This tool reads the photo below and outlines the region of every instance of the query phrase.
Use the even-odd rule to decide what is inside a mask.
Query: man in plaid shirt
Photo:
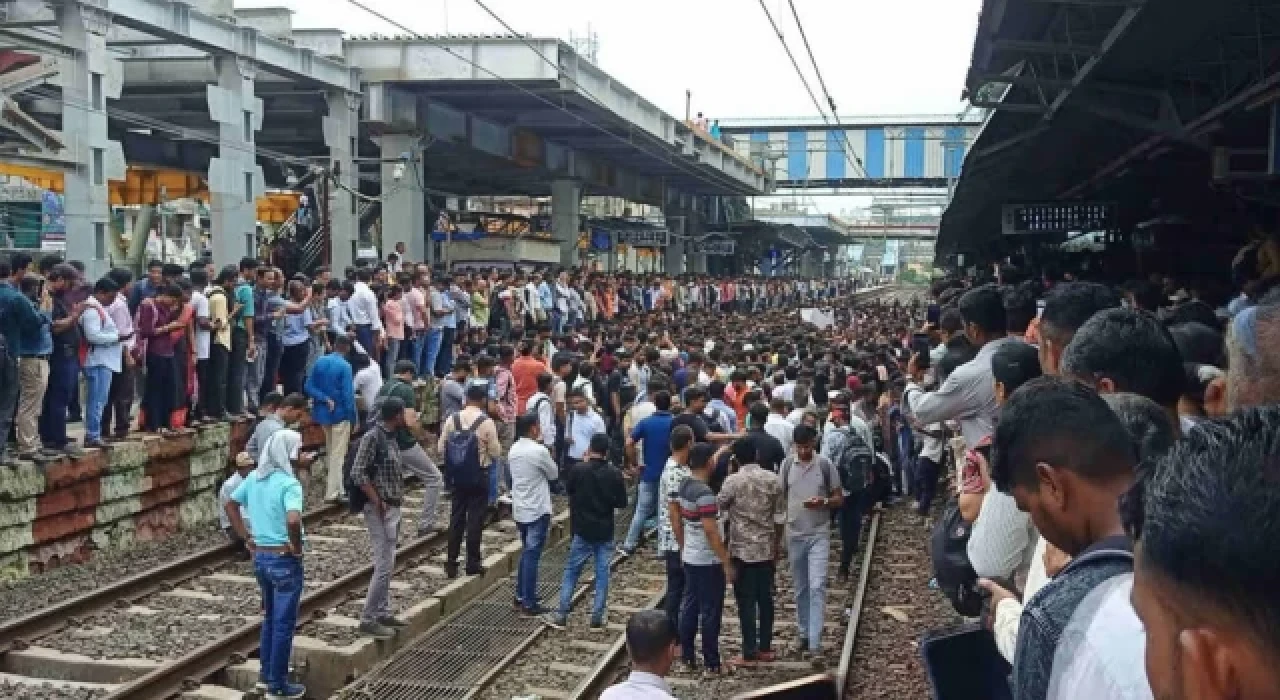
[[[351,468],[351,483],[367,497],[363,512],[372,545],[374,566],[359,629],[362,634],[385,640],[395,635],[394,628],[403,627],[405,623],[391,615],[389,594],[401,517],[404,475],[400,449],[395,438],[397,431],[406,425],[406,405],[399,397],[388,397],[382,403],[378,425],[366,433],[360,441]]]

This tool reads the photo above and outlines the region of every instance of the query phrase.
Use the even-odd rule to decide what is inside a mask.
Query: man
[[[693,430],[696,442],[726,442],[734,438],[734,435],[712,430],[709,426],[704,414],[707,406],[707,391],[699,386],[689,386],[685,392],[685,410],[673,420],[673,426],[687,425]]]
[[[106,446],[102,439],[102,415],[109,398],[113,374],[122,371],[122,348],[118,331],[106,308],[115,303],[119,288],[110,277],[104,277],[95,284],[92,295],[86,302],[86,309],[79,319],[84,340],[88,350],[84,364],[86,395],[84,418],[85,432],[83,443],[85,448],[101,448]]]
[[[1086,382],[1102,393],[1128,392],[1147,397],[1165,409],[1175,424],[1179,422],[1177,409],[1185,379],[1181,354],[1166,328],[1151,313],[1126,309],[1109,309],[1096,314],[1081,326],[1062,355],[1060,369],[1062,375]]]
[[[361,616],[360,633],[377,639],[388,639],[394,636],[396,628],[404,627],[406,623],[392,615],[390,609],[390,582],[394,568],[401,516],[404,476],[400,451],[395,438],[396,432],[405,426],[406,406],[399,398],[389,397],[381,405],[378,424],[364,434],[359,443],[350,470],[351,484],[362,491],[365,502],[362,510],[372,546],[373,572]]]
[[[936,391],[925,394],[914,405],[913,414],[920,423],[929,424],[953,420],[957,421],[965,441],[971,449],[992,433],[996,411],[994,386],[991,374],[991,356],[1003,345],[1015,341],[1006,337],[1006,315],[1001,291],[994,285],[985,285],[966,292],[960,299],[959,308],[965,322],[965,332],[972,345],[980,349],[973,360],[957,368]]]
[[[787,450],[779,440],[764,429],[770,414],[770,406],[761,400],[751,404],[748,410],[746,426],[747,430],[745,439],[750,440],[753,445],[757,464],[767,471],[776,473],[781,464],[787,455]]]
[[[201,382],[200,391],[203,414],[209,419],[223,421],[228,420],[226,387],[229,379],[229,368],[233,346],[231,299],[234,293],[235,269],[228,265],[220,271],[212,286],[207,289],[206,296],[209,307],[209,323],[210,333],[209,358],[205,375],[207,381]]]
[[[108,272],[108,277],[115,282],[119,290],[113,303],[105,309],[116,327],[122,347],[121,356],[121,370],[112,375],[108,400],[104,407],[102,418],[103,432],[110,432],[110,437],[104,437],[104,441],[123,440],[127,437],[137,382],[137,368],[132,353],[136,341],[133,315],[129,309],[128,296],[132,286],[133,275],[127,268],[115,268]]]
[[[1145,664],[1135,662],[1138,671],[1144,670],[1152,694],[1161,700],[1271,699],[1280,685],[1280,667],[1274,661],[1280,648],[1274,583],[1280,576],[1280,563],[1272,553],[1280,533],[1277,519],[1264,515],[1278,511],[1278,492],[1275,485],[1275,456],[1280,453],[1280,407],[1246,408],[1228,420],[1202,423],[1164,457],[1153,462],[1123,513],[1127,528],[1138,540],[1131,601],[1145,635]]]
[[[595,590],[590,625],[591,629],[602,629],[606,626],[605,612],[610,576],[610,562],[613,546],[615,511],[627,506],[626,486],[620,471],[606,460],[610,442],[605,434],[597,434],[591,438],[585,461],[569,467],[565,479],[569,497],[571,542],[561,585],[558,611],[543,618],[545,623],[557,629],[565,629],[572,596],[588,558],[595,559]]]
[[[539,376],[547,371],[547,365],[533,357],[534,341],[525,340],[520,343],[520,357],[514,360],[511,370],[515,381],[517,401],[517,412],[524,415],[528,410],[528,402],[533,395],[539,391],[538,384]]]
[[[784,461],[779,473],[786,505],[786,526],[787,548],[795,593],[798,629],[797,650],[817,664],[821,663],[821,643],[825,617],[827,569],[830,552],[830,512],[843,506],[843,493],[838,473],[831,461],[816,453],[817,432],[806,424],[794,428],[794,453]]]
[[[722,671],[718,639],[720,630],[726,582],[735,580],[736,575],[720,530],[718,503],[709,483],[714,464],[713,457],[715,448],[705,443],[697,443],[690,449],[689,464],[691,475],[680,484],[673,499],[668,493],[669,516],[675,527],[675,535],[680,549],[685,581],[685,591],[681,605],[679,630],[684,664],[693,669],[696,664],[694,638],[701,629],[703,661],[707,672],[717,674]]]
[[[835,465],[842,478],[844,501],[840,514],[841,553],[838,576],[841,581],[847,581],[860,538],[863,519],[874,507],[877,491],[869,487],[874,473],[875,456],[871,431],[865,422],[850,413],[847,406],[843,405],[832,409],[825,429],[820,453]]]
[[[220,414],[214,416],[207,413],[211,385],[221,388],[222,382],[213,385],[209,370],[212,353],[212,341],[213,329],[211,305],[206,292],[209,282],[208,276],[203,266],[193,267],[189,273],[192,285],[191,301],[196,326],[194,334],[195,340],[196,372],[199,398],[196,403],[195,418],[199,420],[213,420],[220,418]]]
[[[554,455],[556,440],[556,424],[550,396],[550,391],[555,380],[552,375],[544,371],[536,380],[537,391],[528,398],[525,414],[534,416],[538,418],[540,428],[539,432],[541,441],[546,447],[550,453]]]
[[[791,454],[794,437],[794,431],[796,426],[787,419],[787,400],[776,395],[769,402],[769,413],[762,429],[777,440],[782,446],[785,454]]]
[[[941,423],[924,424],[915,419],[914,413],[916,404],[925,395],[924,386],[926,371],[932,364],[922,367],[927,356],[914,356],[907,366],[908,381],[903,393],[902,407],[914,433],[921,436],[921,447],[917,456],[914,490],[916,496],[917,514],[924,518],[928,515],[936,492],[940,469],[943,463],[945,444],[945,430]]]
[[[559,477],[558,469],[548,450],[541,442],[539,421],[536,415],[526,414],[517,418],[515,427],[518,438],[511,448],[509,456],[511,475],[512,514],[520,535],[523,549],[516,573],[515,604],[525,614],[533,616],[547,613],[538,600],[537,587],[537,575],[542,551],[547,539],[552,511],[550,483]]]
[[[127,302],[131,316],[135,314],[143,300],[155,298],[163,282],[163,274],[164,262],[152,259],[147,263],[147,276],[132,287]]]
[[[420,420],[409,420],[396,431],[395,439],[400,452],[403,469],[418,477],[424,486],[423,507],[417,523],[417,537],[423,537],[438,529],[437,525],[439,504],[443,483],[442,473],[423,448],[422,441],[426,438]],[[380,390],[378,397],[395,397],[410,407],[416,405],[417,395],[414,389],[414,382],[416,378],[416,364],[411,360],[401,360],[396,363],[393,376]]]
[[[672,429],[670,436],[670,455],[662,472],[659,486],[664,505],[659,508],[658,553],[664,560],[666,571],[666,590],[664,608],[674,627],[679,628],[679,616],[685,588],[685,578],[680,545],[675,531],[682,526],[681,520],[672,518],[672,511],[665,504],[677,499],[680,486],[692,474],[689,465],[689,454],[694,442],[693,432],[687,425]]]
[[[729,521],[729,552],[736,575],[733,584],[743,638],[741,662],[768,662],[776,659],[772,646],[774,615],[774,563],[781,555],[782,524],[786,514],[780,479],[775,473],[762,469],[757,462],[754,443],[744,438],[733,442],[732,455],[739,469],[726,478],[717,497],[718,505]]]
[[[382,345],[383,327],[377,296],[372,290],[369,285],[373,278],[372,268],[362,267],[357,270],[353,294],[347,303],[347,311],[357,340],[371,359],[376,358]]]
[[[246,373],[245,388],[247,411],[251,413],[257,412],[262,396],[266,393],[263,389],[273,390],[267,379],[271,357],[271,337],[274,331],[274,318],[272,306],[281,304],[272,299],[273,293],[273,272],[268,266],[262,266],[255,269],[253,277],[245,281],[251,285],[253,314],[245,313],[246,326],[252,329],[253,344],[250,348],[253,355],[246,354]]]
[[[239,268],[240,278],[234,283],[233,300],[231,309],[232,327],[232,348],[229,360],[227,391],[225,404],[227,412],[234,416],[244,414],[246,381],[249,363],[257,360],[257,347],[254,335],[254,284],[258,263],[254,258],[246,257],[240,261]],[[220,278],[226,275],[228,269],[224,268]]]
[[[708,423],[708,427],[719,433],[734,436],[738,433],[739,427],[736,410],[725,402],[726,384],[717,379],[710,382],[705,389],[708,400],[702,414]]]
[[[1038,330],[1040,341],[1038,346],[1040,363],[1044,374],[1057,375],[1062,356],[1078,329],[1098,312],[1120,306],[1119,296],[1111,289],[1100,284],[1084,282],[1067,282],[1056,286],[1045,296],[1045,306],[1040,318]]]
[[[637,490],[636,507],[628,533],[619,553],[629,557],[635,552],[647,520],[656,516],[659,505],[659,482],[668,459],[674,418],[670,412],[671,396],[665,391],[659,391],[653,395],[655,412],[637,423],[628,435],[625,448],[629,464],[638,464],[636,443],[643,440],[643,465]]]
[[[442,425],[463,409],[466,402],[466,389],[472,366],[470,355],[461,355],[451,368],[451,372],[440,384],[440,415]]]
[[[75,457],[81,453],[68,438],[66,429],[68,407],[72,394],[78,390],[78,377],[80,368],[79,351],[82,336],[79,321],[84,309],[84,303],[73,303],[72,298],[73,288],[80,278],[74,267],[61,262],[53,267],[46,282],[51,298],[51,320],[52,347],[48,362],[49,374],[40,420],[40,437],[48,454],[64,453]]]
[[[489,497],[490,471],[502,456],[501,448],[496,429],[486,410],[488,395],[486,387],[475,384],[466,390],[466,406],[450,419],[441,423],[441,433],[437,447],[440,453],[446,455],[446,475],[452,484],[452,507],[445,567],[446,574],[450,579],[458,576],[458,559],[464,534],[466,541],[466,560],[465,573],[469,576],[483,574],[481,551],[481,538]],[[471,434],[468,449],[473,454],[461,456],[468,465],[450,463],[452,446],[449,441],[453,434],[462,430]],[[479,473],[460,473],[462,466]]]
[[[16,422],[18,457],[22,459],[35,459],[39,447],[37,425],[48,373],[47,358],[49,350],[42,348],[50,320],[37,307],[39,284],[35,277],[28,283],[24,272],[15,272],[0,262],[0,333],[4,346],[0,356],[0,428],[3,438],[0,442],[0,461],[7,461],[7,435]],[[30,264],[29,258],[21,260],[15,255],[15,262]]]
[[[606,412],[610,419],[612,426],[620,426],[626,409],[621,399],[622,390],[624,386],[632,386],[629,375],[632,357],[630,352],[623,348],[619,348],[615,354],[617,364],[606,380],[606,388],[607,396],[602,404],[607,407]]]
[[[1222,384],[1228,408],[1233,411],[1280,401],[1280,362],[1272,348],[1277,347],[1277,340],[1280,336],[1280,307],[1274,304],[1245,308],[1232,319],[1227,337],[1228,371],[1226,378],[1213,380]]]
[[[253,555],[255,572],[263,597],[262,644],[259,649],[261,661],[260,679],[267,686],[267,698],[303,698],[307,692],[304,686],[288,681],[289,665],[299,606],[304,587],[302,514],[303,506],[303,489],[301,483],[275,460],[267,460],[241,482],[223,509],[237,537],[247,543]],[[281,450],[287,453],[290,444],[295,446],[302,441],[296,432],[290,431],[294,439],[281,443]],[[241,513],[243,507],[253,528],[250,534]]]
[[[575,389],[569,392],[569,398],[573,409],[568,418],[567,430],[568,434],[568,443],[567,454],[571,462],[581,461],[584,457],[594,435],[607,433],[604,421],[591,407],[587,397],[581,389]]]
[[[678,641],[676,628],[661,611],[643,610],[633,614],[627,624],[625,632],[626,643],[631,662],[631,669],[627,680],[603,691],[600,700],[675,700],[664,678],[670,671],[676,656]]]
[[[449,292],[449,281],[447,277],[442,276],[435,280],[430,295],[432,318],[431,334],[429,337],[435,353],[428,358],[436,377],[444,377],[449,373],[453,365],[453,348],[455,340],[457,317],[455,304]]]
[[[337,336],[334,340],[331,352],[317,360],[310,372],[304,388],[307,395],[313,400],[312,421],[322,427],[325,436],[327,473],[325,495],[326,502],[334,503],[346,499],[342,473],[353,425],[357,418],[353,371],[346,357],[351,349],[351,340],[346,336]]]
[[[1078,662],[1092,657],[1088,674],[1108,674],[1110,683],[1099,680],[1097,687],[1107,689],[1106,697],[1150,697],[1144,693],[1136,695],[1142,639],[1141,627],[1132,626],[1124,642],[1111,641],[1111,659],[1097,658],[1099,639],[1063,636],[1077,611],[1088,611],[1133,570],[1132,543],[1125,534],[1116,501],[1132,486],[1135,478],[1136,449],[1132,438],[1114,412],[1093,389],[1079,382],[1044,376],[1025,385],[1003,406],[993,441],[992,479],[999,490],[1012,496],[1048,542],[1074,559],[1026,604],[1020,623],[1013,669],[1013,694],[1021,700],[1080,697],[1054,686],[1051,680]],[[991,592],[993,610],[1010,594],[985,579],[982,585]],[[1120,656],[1134,663],[1116,662]]]
[[[272,392],[263,399],[260,406],[263,415],[246,442],[243,450],[256,462],[260,458],[262,449],[273,434],[283,429],[298,425],[307,413],[308,407],[307,398],[300,394],[291,394],[286,397],[277,392]]]

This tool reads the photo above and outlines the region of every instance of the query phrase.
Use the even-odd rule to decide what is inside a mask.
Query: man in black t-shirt
[[[623,387],[632,385],[628,374],[631,367],[631,353],[625,348],[619,348],[616,352],[617,364],[606,380],[606,387],[607,397],[602,403],[606,417],[612,425],[619,426],[624,409],[621,395]]]
[[[707,391],[701,387],[691,385],[685,392],[685,399],[686,403],[684,412],[674,418],[672,425],[673,429],[680,425],[688,425],[693,432],[697,443],[718,443],[730,441],[737,436],[719,432],[712,432],[703,415],[707,402]]]

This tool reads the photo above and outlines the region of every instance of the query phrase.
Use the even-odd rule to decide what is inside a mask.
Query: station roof
[[[1253,153],[1267,148],[1269,110],[1257,108],[1275,99],[1280,77],[1273,69],[1280,50],[1280,0],[1158,0],[985,0],[966,81],[966,97],[990,112],[966,158],[961,177],[941,223],[937,254],[989,252],[1000,247],[1002,203],[1102,200],[1119,202],[1123,218],[1132,222],[1174,207],[1193,218],[1215,207],[1221,194],[1211,186],[1210,148],[1220,146]]]

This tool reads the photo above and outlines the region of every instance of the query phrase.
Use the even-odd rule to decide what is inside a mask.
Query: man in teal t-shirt
[[[264,613],[260,641],[261,670],[259,679],[266,685],[268,698],[302,698],[306,687],[288,682],[288,671],[304,578],[302,530],[303,488],[288,466],[292,455],[301,444],[300,433],[284,428],[269,438],[260,455],[257,469],[246,477],[231,495],[225,511],[236,534],[245,539],[254,556],[254,570],[262,593]],[[241,506],[246,510],[253,532],[247,532],[240,511]]]

